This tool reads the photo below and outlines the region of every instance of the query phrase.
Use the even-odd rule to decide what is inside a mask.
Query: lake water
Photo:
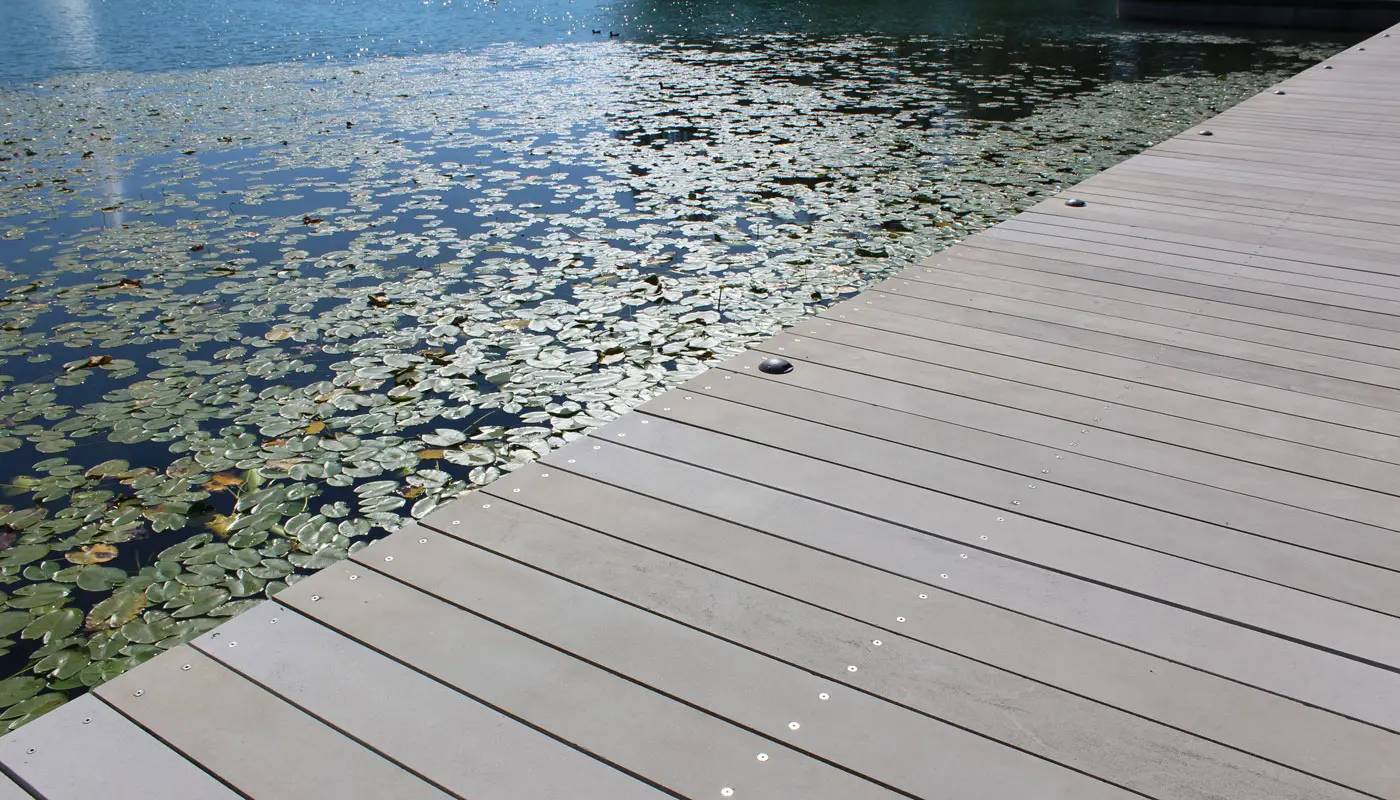
[[[1101,0],[866,2],[684,2],[316,0],[6,0],[0,9],[0,473],[8,493],[0,506],[0,651],[12,676],[0,682],[0,724],[14,726],[196,634],[446,500],[553,449],[780,328],[1266,87],[1347,43],[1324,37],[1120,26]]]

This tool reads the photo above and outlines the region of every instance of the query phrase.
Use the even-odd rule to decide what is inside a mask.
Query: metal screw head
[[[391,562],[395,559],[394,558],[393,556],[386,556],[384,559],[385,562]]]
[[[789,723],[788,727],[792,730],[797,730],[801,727],[798,722],[794,721]]]
[[[882,641],[878,639],[872,641],[873,646],[882,646]]]
[[[231,648],[236,647],[237,643],[236,641],[231,641],[228,646]]]
[[[354,581],[358,579],[358,575],[353,575],[353,574],[349,576],[349,580]]]
[[[91,722],[91,718],[84,718],[82,722],[82,724],[90,724]]]
[[[757,760],[761,762],[765,762],[769,760],[769,756],[765,753],[761,753],[757,755]]]
[[[852,672],[853,673],[858,671],[858,667],[854,665],[851,665],[847,667],[848,672]]]
[[[784,374],[793,371],[793,365],[785,359],[775,357],[766,359],[760,363],[759,367],[760,371],[770,374]]]
[[[1078,208],[1087,206],[1086,201],[1078,198],[1072,198],[1065,201],[1066,206]]]
[[[1276,90],[1273,94],[1280,95],[1285,95],[1287,91],[1281,90]]]
[[[921,599],[928,599],[928,595],[926,594],[920,594],[919,597]]]
[[[26,752],[28,753],[26,754],[32,754],[36,752],[37,751],[33,748],[28,748]]]
[[[1213,136],[1213,132],[1209,130],[1202,130],[1198,131],[1198,135],[1205,136]]]
[[[828,700],[830,696],[828,693],[822,692],[824,693],[819,693],[818,698],[821,700]]]
[[[187,664],[186,664],[181,667],[182,671],[188,671],[191,669],[191,665]]]
[[[420,544],[427,543],[429,539],[425,538],[420,538],[419,542]]]
[[[720,790],[721,796],[728,797],[733,796],[734,792],[732,788],[726,787]]]
[[[1324,64],[1323,69],[1328,70],[1333,69],[1333,65],[1325,65]]]
[[[144,690],[139,690],[139,689],[134,692],[133,691],[133,696],[138,697],[140,697],[144,695]]]
[[[314,602],[318,601],[322,598],[321,597],[320,595],[313,595],[310,599]]]
[[[270,624],[275,624],[279,621],[278,620],[277,618],[271,618],[270,620]]]

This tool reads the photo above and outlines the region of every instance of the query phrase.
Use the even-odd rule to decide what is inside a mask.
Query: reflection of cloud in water
[[[54,16],[54,27],[62,34],[57,40],[71,66],[84,70],[100,70],[102,62],[97,28],[92,11],[92,0],[51,0],[43,6]]]

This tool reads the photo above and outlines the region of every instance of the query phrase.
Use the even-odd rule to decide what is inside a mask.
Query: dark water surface
[[[0,727],[18,725],[254,603],[464,491],[545,453],[761,338],[1226,107],[1345,45],[1344,41],[1272,34],[1127,27],[1114,21],[1112,0],[865,2],[681,2],[318,0],[8,0],[0,6],[0,483],[0,667]]]

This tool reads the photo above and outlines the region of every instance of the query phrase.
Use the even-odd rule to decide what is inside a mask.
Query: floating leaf
[[[292,564],[302,569],[315,570],[322,569],[345,559],[348,555],[344,548],[326,547],[313,554],[292,553],[288,557]]]
[[[86,591],[99,592],[106,591],[125,581],[128,577],[125,571],[117,568],[96,566],[82,568],[76,582],[79,588]]]
[[[83,613],[76,609],[63,609],[45,614],[33,620],[23,631],[22,638],[27,639],[41,639],[46,643],[54,639],[60,639],[68,636],[75,632],[83,623]]]
[[[11,547],[0,553],[0,567],[13,567],[31,563],[47,556],[50,551],[50,546],[43,544],[28,544]]]
[[[206,491],[213,492],[220,492],[241,486],[244,483],[243,478],[229,473],[216,473],[209,478],[202,486]]]
[[[66,560],[75,564],[101,564],[115,559],[118,553],[117,549],[114,545],[102,543],[85,546],[77,551],[71,552],[65,555]]]
[[[422,439],[425,443],[431,446],[441,448],[451,447],[467,440],[466,434],[456,430],[438,428],[431,434],[424,435]]]
[[[181,584],[191,587],[200,587],[209,586],[222,581],[226,576],[226,571],[221,567],[210,564],[203,564],[190,567],[187,571],[180,574],[176,579]]]
[[[222,514],[217,513],[212,515],[206,523],[206,527],[217,535],[225,537],[230,535],[230,528],[235,518]]]
[[[218,555],[215,559],[216,564],[228,570],[233,571],[243,568],[254,566],[260,563],[261,559],[260,555],[250,549],[241,549]]]
[[[9,707],[35,696],[45,688],[46,682],[41,678],[29,676],[17,676],[0,681],[0,707]]]
[[[71,588],[62,585],[53,583],[23,586],[12,594],[6,602],[12,608],[28,609],[57,604],[69,595]]]
[[[198,616],[203,616],[229,599],[230,593],[224,589],[210,586],[197,589],[187,595],[188,603],[179,607],[172,613],[172,617],[179,619]]]
[[[119,459],[106,461],[91,468],[85,473],[88,477],[97,478],[116,477],[125,475],[131,468],[127,461]]]
[[[46,675],[52,679],[64,680],[73,677],[91,661],[86,652],[79,650],[62,650],[46,656],[34,664],[33,671],[41,675]],[[0,719],[4,719],[5,715],[0,715]]]
[[[55,693],[47,693],[21,701],[12,706],[0,715],[0,720],[9,720],[7,730],[13,730],[64,704],[67,700],[66,695]]]
[[[7,637],[25,628],[34,617],[29,613],[20,611],[6,611],[0,613],[0,637]],[[1,707],[5,703],[0,703]]]
[[[232,548],[245,548],[254,547],[263,543],[268,539],[268,533],[265,531],[258,531],[254,532],[241,532],[231,535],[228,540],[228,545]]]
[[[135,618],[146,605],[147,601],[145,593],[133,591],[119,591],[97,604],[87,616],[86,627],[91,630],[120,628]]]

